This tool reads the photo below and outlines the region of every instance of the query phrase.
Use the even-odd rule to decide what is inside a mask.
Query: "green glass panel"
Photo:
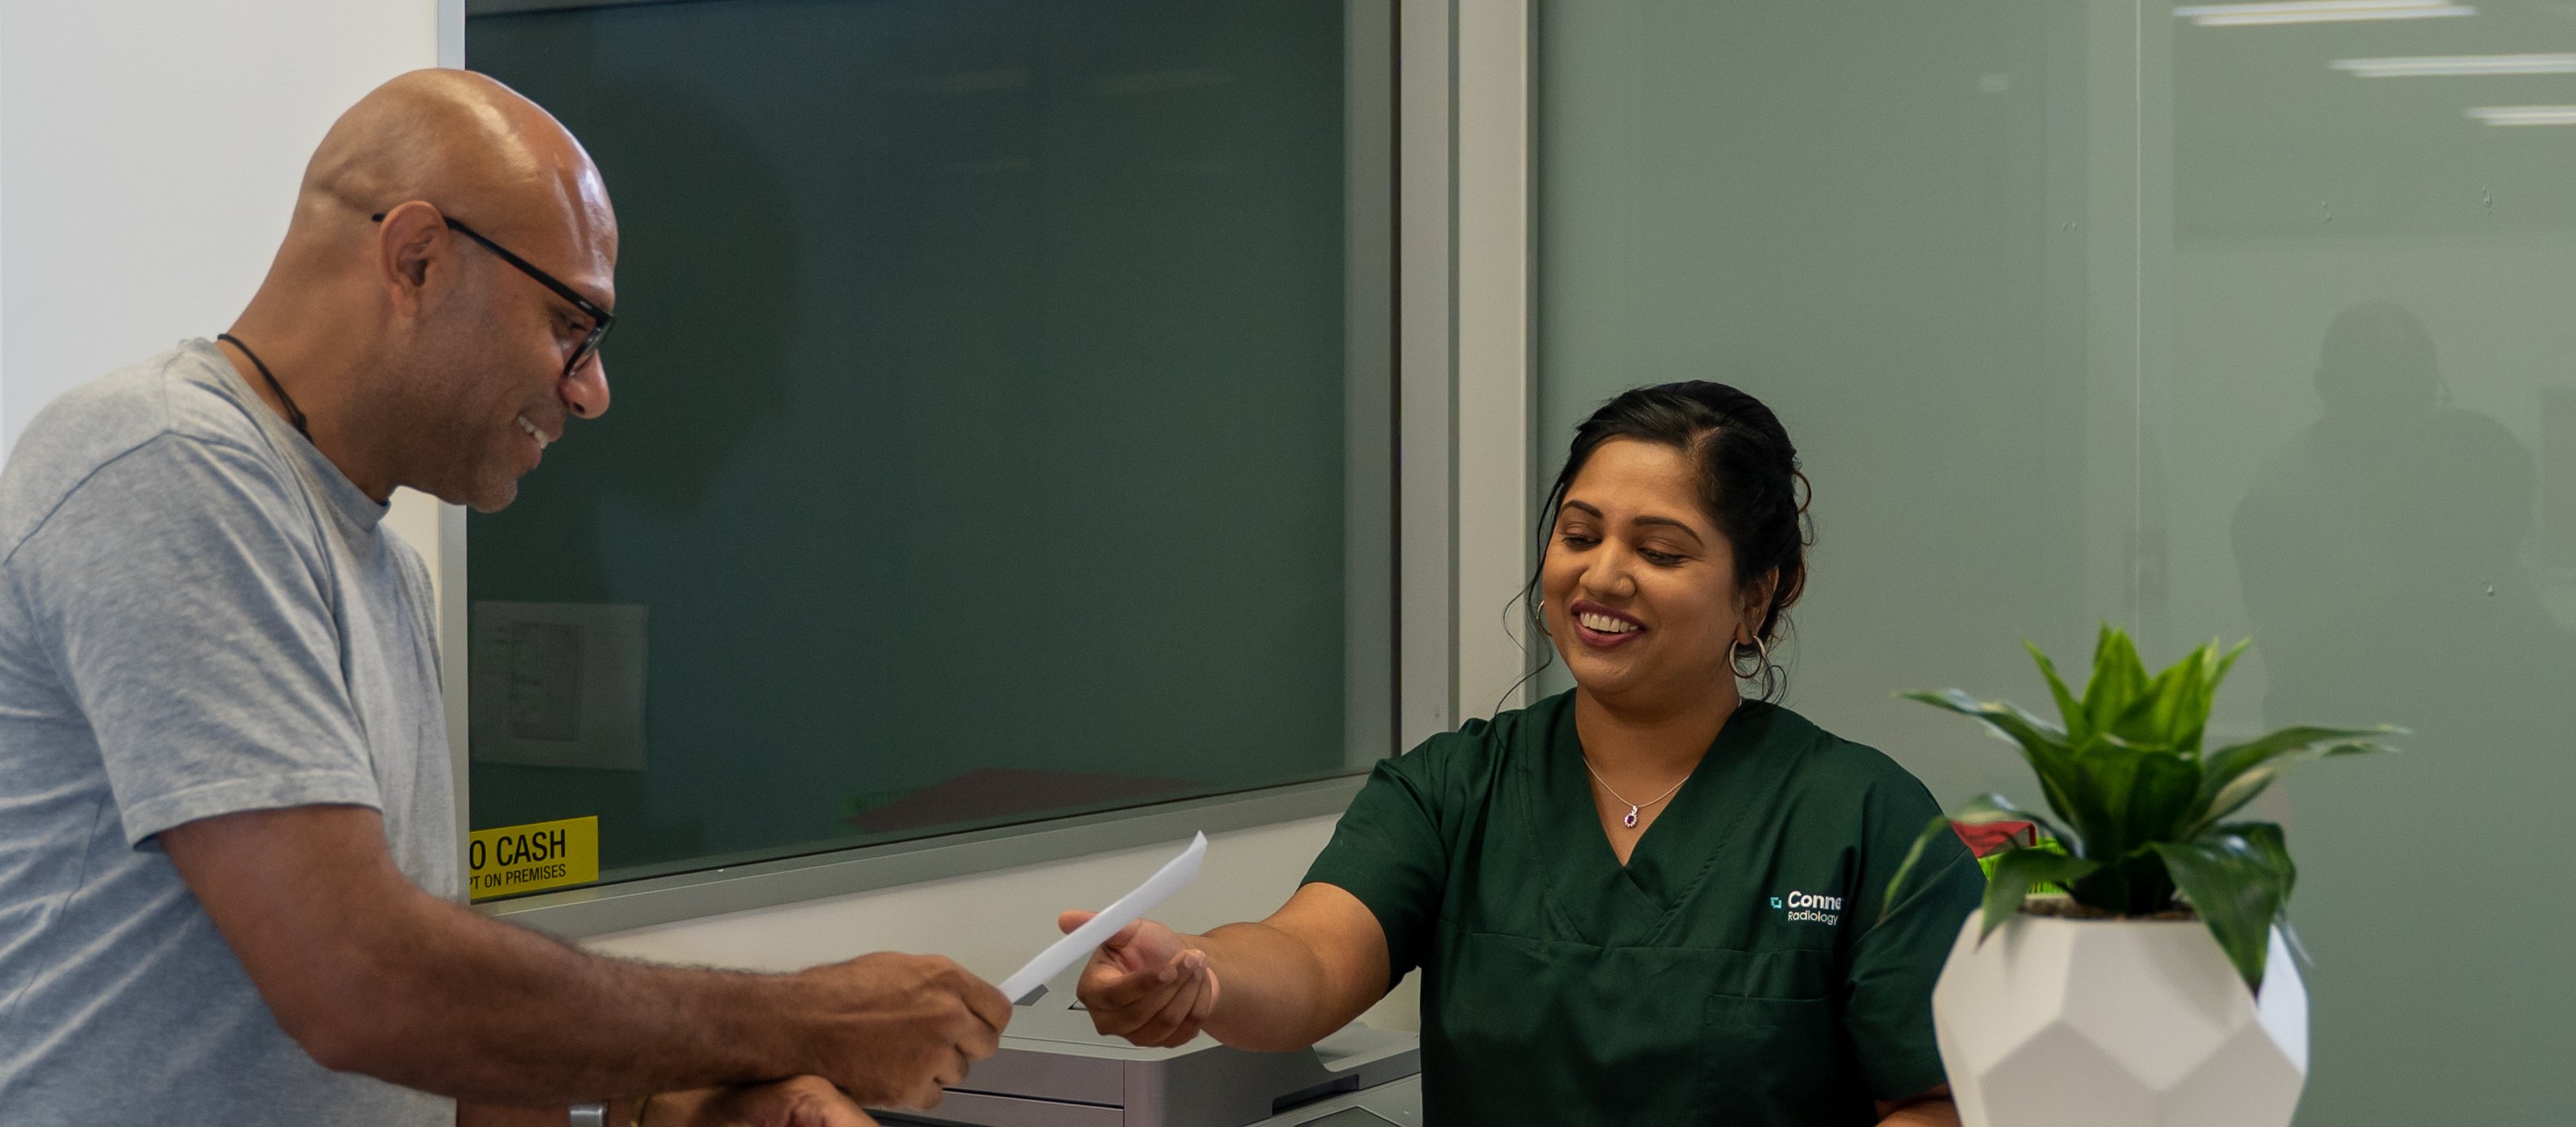
[[[1345,770],[1345,588],[1385,587],[1385,574],[1345,573],[1344,24],[1340,0],[1231,6],[1102,0],[731,0],[477,16],[468,22],[470,63],[544,103],[583,139],[611,187],[621,225],[617,330],[604,351],[616,401],[605,419],[574,424],[508,510],[469,521],[474,699],[472,814],[477,827],[596,813],[611,879],[1335,774]]]

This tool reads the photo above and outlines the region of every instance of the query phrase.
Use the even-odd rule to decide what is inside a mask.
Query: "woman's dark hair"
[[[1537,535],[1542,560],[1569,487],[1597,449],[1610,440],[1627,437],[1683,451],[1697,470],[1697,500],[1733,550],[1736,588],[1751,593],[1776,574],[1767,605],[1759,609],[1754,633],[1762,659],[1759,675],[1744,678],[1761,684],[1763,699],[1774,699],[1785,687],[1785,672],[1767,655],[1770,643],[1787,632],[1786,612],[1799,599],[1806,578],[1805,549],[1813,540],[1806,509],[1810,490],[1789,437],[1774,412],[1756,398],[1732,386],[1708,381],[1688,381],[1635,388],[1611,399],[1580,424],[1565,463],[1539,513]],[[1544,625],[1537,611],[1539,575],[1533,575],[1526,593],[1534,615]]]

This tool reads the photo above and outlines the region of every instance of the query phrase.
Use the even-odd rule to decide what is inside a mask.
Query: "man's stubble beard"
[[[484,405],[476,393],[494,367],[473,351],[469,338],[424,343],[424,352],[449,359],[386,372],[379,396],[406,469],[402,483],[450,503],[466,505],[480,512],[495,512],[515,499],[518,472],[513,457],[519,436],[508,431],[507,419],[497,424],[471,415]]]

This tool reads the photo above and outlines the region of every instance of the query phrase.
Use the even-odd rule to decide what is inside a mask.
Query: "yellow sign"
[[[598,819],[594,816],[475,831],[469,835],[467,854],[467,884],[471,900],[478,900],[593,882],[598,879]]]

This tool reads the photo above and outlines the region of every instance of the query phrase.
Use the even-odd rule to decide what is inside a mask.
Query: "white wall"
[[[252,296],[284,234],[304,164],[333,119],[366,91],[404,70],[461,62],[464,0],[12,0],[0,5],[0,456],[46,403],[63,391],[194,338],[224,330]],[[434,562],[440,558],[438,504],[405,490],[397,496],[390,524]]]
[[[42,404],[63,390],[192,337],[222,330],[250,297],[282,236],[305,160],[339,111],[395,73],[438,63],[439,0],[81,0],[75,3],[13,0],[0,10],[0,286],[0,442],[12,441]]]

